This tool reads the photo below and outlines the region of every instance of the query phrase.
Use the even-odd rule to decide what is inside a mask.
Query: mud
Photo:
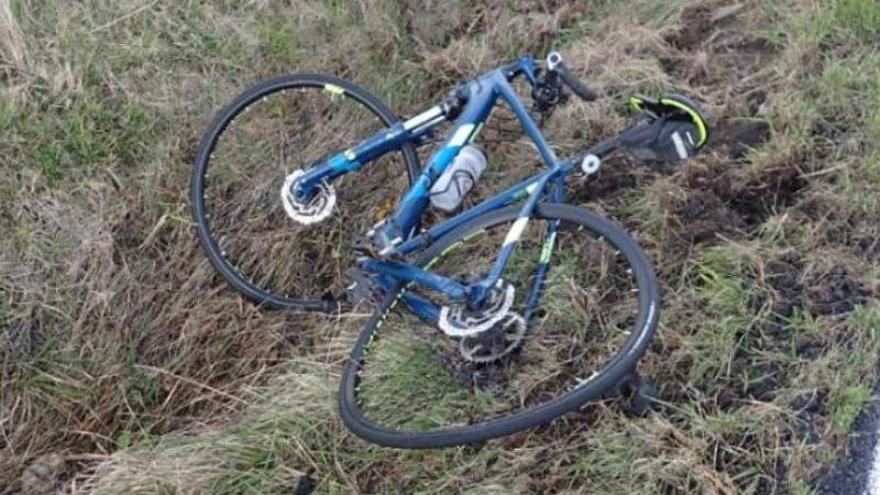
[[[689,51],[702,45],[706,40],[706,35],[711,32],[716,23],[713,13],[714,9],[710,6],[706,5],[695,5],[685,9],[682,15],[683,19],[689,20],[680,30],[666,37],[665,41],[675,48],[682,51]]]
[[[514,354],[497,362],[479,364],[467,361],[457,356],[445,358],[446,365],[455,379],[472,390],[479,391],[485,391],[498,390],[504,387],[509,379],[509,372],[508,367],[505,363],[510,360],[515,358],[516,352]]]
[[[849,314],[859,305],[864,304],[870,293],[859,280],[842,267],[837,267],[827,273],[809,280],[804,280],[804,267],[801,261],[795,258],[790,258],[773,261],[767,265],[766,281],[776,294],[773,312],[784,317],[791,316],[797,308],[801,308],[815,315],[840,316]],[[805,347],[803,354],[809,356],[810,350]]]
[[[680,225],[680,232],[684,238],[693,243],[703,242],[713,239],[717,233],[724,232],[741,225],[742,221],[727,205],[723,197],[729,194],[729,183],[723,180],[711,184],[708,180],[704,183],[699,185],[700,189],[694,190],[687,199],[675,212],[677,218]]]
[[[759,171],[750,177],[740,178],[738,170],[722,165],[701,169],[697,169],[687,175],[682,182],[687,194],[686,199],[678,205],[674,212],[678,221],[680,235],[694,243],[704,242],[714,238],[716,234],[749,230],[763,223],[776,212],[795,203],[801,191],[807,183],[795,166],[789,166]]]
[[[742,161],[752,149],[758,148],[770,139],[771,135],[770,123],[762,119],[731,119],[719,123],[712,137],[712,145],[723,149],[727,156],[736,163]],[[750,113],[757,114],[766,97],[762,90],[754,93],[747,98]]]
[[[819,281],[818,285],[812,287],[808,292],[808,299],[815,313],[826,315],[844,315],[852,312],[856,306],[864,304],[868,293],[860,283],[844,272],[837,272],[828,275]]]
[[[868,404],[855,421],[847,450],[851,454],[842,458],[832,469],[819,475],[813,482],[816,495],[845,495],[866,493],[872,465],[875,445],[880,439],[877,426],[880,421],[880,401],[874,400]],[[874,389],[875,397],[880,391],[880,383]]]
[[[599,173],[587,179],[583,186],[578,186],[576,190],[567,195],[574,202],[594,200],[619,195],[624,189],[631,189],[638,186],[636,165],[623,163],[610,166],[603,167]]]
[[[805,286],[802,280],[802,272],[803,268],[800,260],[793,258],[784,258],[769,262],[766,267],[766,281],[778,295],[772,307],[774,313],[783,317],[789,317],[793,315],[795,308],[803,307],[804,299],[803,295]]]

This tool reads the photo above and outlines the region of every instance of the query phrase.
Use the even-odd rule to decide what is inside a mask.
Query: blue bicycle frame
[[[511,64],[492,71],[458,88],[457,95],[464,104],[447,139],[433,155],[414,184],[399,203],[393,215],[377,227],[377,233],[389,241],[381,253],[385,259],[365,259],[360,262],[360,268],[375,275],[384,291],[391,291],[399,284],[406,286],[416,284],[442,293],[452,301],[465,302],[472,307],[479,307],[503,274],[505,267],[538,203],[544,198],[556,203],[564,200],[564,179],[574,169],[580,158],[571,158],[560,162],[510,84],[518,75],[524,75],[531,86],[536,83],[537,71],[535,59],[524,57]],[[429,204],[429,192],[433,184],[454,160],[462,147],[474,141],[499,98],[510,106],[525,132],[535,145],[548,170],[525,180],[496,196],[421,233],[414,232]],[[525,199],[517,219],[510,228],[491,270],[482,280],[466,285],[412,265],[388,259],[413,254],[467,221]],[[408,143],[420,143],[432,133],[434,127],[448,119],[446,107],[439,105],[404,122],[398,123],[313,167],[297,182],[293,192],[298,198],[307,199],[319,184],[360,169],[367,163]],[[523,316],[528,320],[537,304],[544,279],[547,274],[558,223],[550,222],[533,284],[526,299],[526,306]],[[433,325],[438,320],[439,307],[412,291],[405,291],[402,300],[415,314]],[[611,150],[600,144],[586,153],[606,153]]]

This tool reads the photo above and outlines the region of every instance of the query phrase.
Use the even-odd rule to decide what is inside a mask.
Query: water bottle
[[[486,158],[483,152],[470,144],[461,148],[453,162],[435,182],[430,191],[430,202],[433,207],[448,213],[455,211],[461,203],[463,198],[473,187],[486,167]]]

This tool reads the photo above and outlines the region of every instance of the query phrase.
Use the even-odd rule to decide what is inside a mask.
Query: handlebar
[[[570,88],[572,92],[585,101],[594,101],[599,97],[598,93],[581,81],[568,69],[559,53],[554,51],[549,53],[547,57],[547,62],[548,70],[555,72],[559,75],[563,83]]]

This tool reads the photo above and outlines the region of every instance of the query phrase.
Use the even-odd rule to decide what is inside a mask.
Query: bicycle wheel
[[[549,422],[555,418],[601,396],[628,377],[649,344],[659,318],[659,291],[655,275],[647,258],[631,237],[610,221],[569,205],[542,204],[529,222],[503,278],[516,289],[511,311],[526,323],[523,333],[506,321],[475,337],[452,339],[412,314],[406,307],[403,289],[388,295],[360,333],[342,377],[339,403],[342,420],[355,434],[374,443],[401,448],[432,448],[480,442]],[[520,209],[513,206],[481,217],[452,231],[427,249],[415,263],[447,276],[472,277],[486,273]],[[536,310],[528,316],[525,304],[538,263],[549,255],[550,266]],[[545,239],[549,222],[559,222],[555,242]],[[445,305],[441,296],[419,289],[419,295]],[[546,250],[549,241],[555,247]]]
[[[341,307],[346,281],[342,272],[355,261],[349,247],[353,237],[362,234],[393,210],[395,200],[408,186],[419,169],[417,156],[411,144],[370,164],[355,177],[348,175],[333,183],[337,200],[330,217],[318,223],[306,225],[287,215],[281,197],[282,186],[299,170],[305,169],[331,153],[338,153],[398,121],[390,109],[376,97],[348,81],[324,75],[296,74],[260,83],[242,94],[217,116],[204,135],[195,161],[190,190],[192,208],[199,239],[215,269],[236,289],[255,302],[270,308],[335,311]]]

